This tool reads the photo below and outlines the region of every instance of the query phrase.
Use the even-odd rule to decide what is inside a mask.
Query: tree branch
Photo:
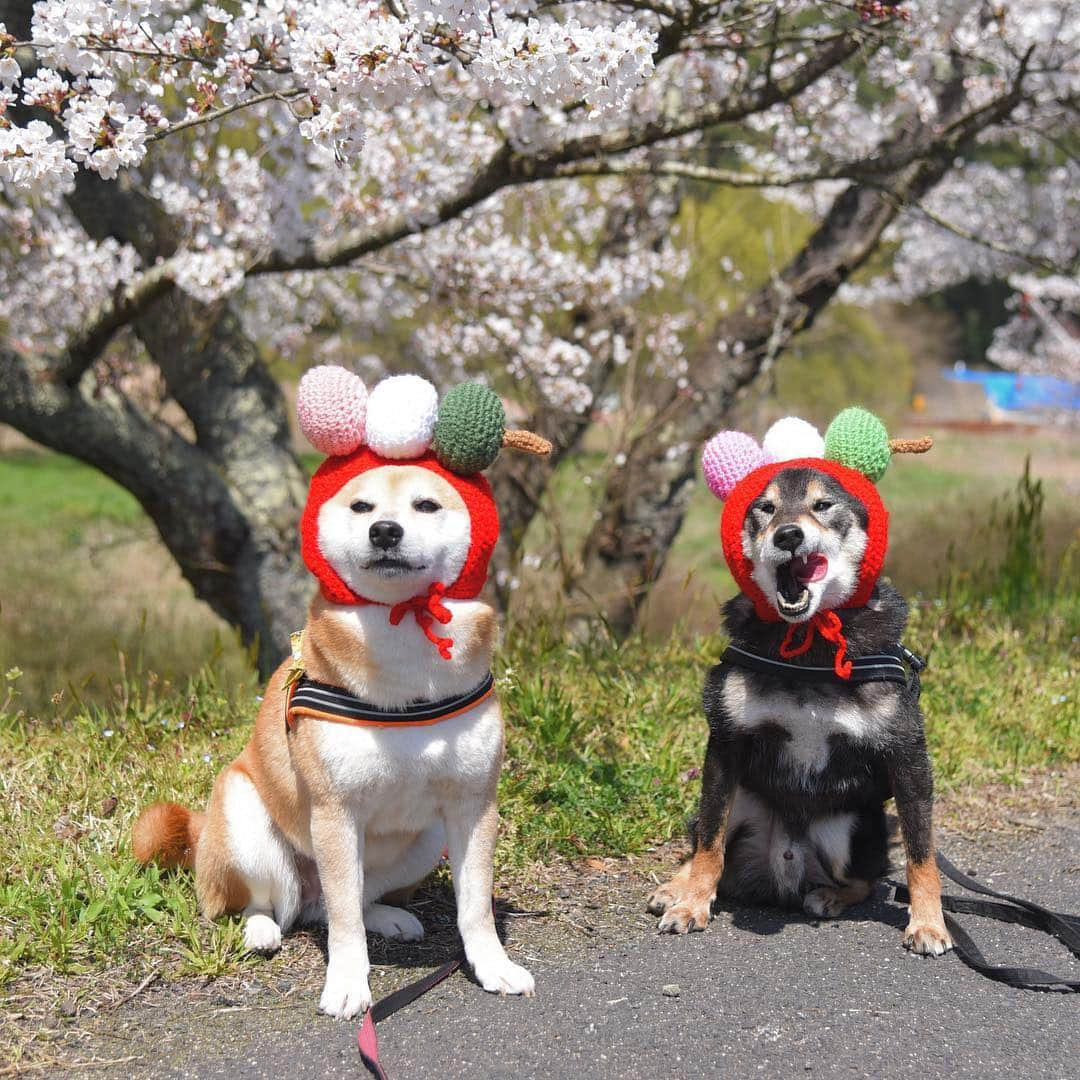
[[[786,76],[738,91],[696,110],[650,122],[640,127],[627,127],[569,140],[559,149],[535,158],[537,174],[542,175],[560,163],[622,152],[704,130],[722,124],[733,123],[795,97],[828,72],[856,54],[865,42],[863,36],[853,31],[827,43],[798,68]]]
[[[523,182],[517,162],[518,158],[508,144],[504,144],[460,191],[439,203],[422,220],[410,215],[401,215],[372,229],[352,231],[334,245],[322,251],[310,248],[296,255],[272,252],[254,262],[248,270],[248,276],[304,270],[328,269],[343,266],[368,253],[379,250],[408,236],[422,234],[443,223],[459,216],[502,188]]]
[[[193,117],[189,117],[171,124],[166,128],[155,131],[147,137],[147,142],[153,142],[185,130],[211,123],[240,110],[262,103],[273,100],[287,103],[305,95],[307,91],[302,88],[290,88],[281,90],[263,92]]]
[[[172,264],[166,261],[141,274],[121,290],[117,296],[97,309],[52,364],[55,377],[68,386],[74,386],[85,372],[96,360],[117,330],[127,325],[144,312],[173,285]]]
[[[534,181],[559,178],[559,167],[570,162],[642,147],[721,124],[734,122],[797,94],[857,51],[861,40],[853,35],[834,40],[797,70],[781,80],[736,94],[676,118],[566,142],[561,148],[538,155],[522,154],[505,143],[458,193],[439,204],[422,221],[404,215],[370,230],[355,230],[321,253],[309,249],[293,257],[274,252],[253,263],[249,275],[339,267],[410,235],[418,235],[467,211],[501,189]]]
[[[826,167],[797,173],[781,174],[767,174],[708,166],[674,160],[656,160],[630,161],[623,159],[600,159],[594,158],[558,166],[554,173],[555,178],[572,178],[590,176],[664,176],[740,188],[785,187],[833,179],[848,178],[854,163],[837,167],[835,171]]]
[[[797,70],[782,78],[732,95],[689,114],[643,126],[567,142],[558,150],[539,156],[523,154],[504,144],[459,191],[441,202],[422,219],[404,214],[369,229],[354,230],[327,249],[308,248],[296,255],[273,251],[253,261],[246,275],[340,268],[371,252],[378,251],[409,236],[418,235],[458,217],[502,189],[529,182],[561,178],[568,164],[578,158],[623,151],[670,139],[722,123],[734,122],[797,94],[859,50],[861,39],[856,33],[831,40]],[[97,312],[75,338],[60,360],[64,381],[76,381],[106,345],[112,334],[144,313],[152,303],[172,289],[174,282],[168,270],[156,266],[127,287],[120,297]],[[205,123],[240,108],[239,103],[171,126],[173,132]],[[80,174],[79,190],[72,203],[103,199],[99,186],[85,182]],[[247,103],[298,94],[295,90],[258,95]],[[136,243],[143,241],[146,230],[141,230]]]
[[[785,176],[764,176],[676,162],[642,163],[604,160],[604,156],[651,145],[720,124],[735,122],[800,93],[832,68],[854,55],[862,45],[862,36],[854,33],[836,36],[795,71],[780,79],[767,78],[760,86],[742,90],[695,111],[643,125],[568,141],[558,149],[539,155],[522,154],[505,143],[459,191],[445,199],[421,219],[404,214],[369,229],[354,230],[326,249],[309,248],[295,255],[274,251],[252,261],[246,276],[338,268],[410,236],[419,235],[461,215],[499,191],[522,183],[587,175],[635,175],[653,173],[746,187],[785,186],[822,180],[850,178],[895,170],[923,153],[954,147],[984,126],[983,115],[999,107],[993,102],[951,125],[928,143],[908,140],[902,151],[886,150],[861,163],[849,162]],[[139,316],[174,284],[168,272],[155,269],[131,285],[117,301],[107,306],[73,342],[64,359],[65,379],[77,378],[117,330]],[[1023,59],[1010,96],[1017,96],[1031,52]],[[180,122],[187,127],[210,121],[213,114]],[[265,94],[263,101],[279,95]],[[216,112],[230,112],[237,105]]]
[[[984,248],[1006,257],[1025,262],[1038,269],[1051,273],[1069,276],[1075,273],[1076,265],[1062,266],[1049,259],[1014,248],[994,240],[987,236],[980,235],[949,221],[926,207],[922,201],[907,202],[898,205],[898,209],[916,213],[935,225],[970,243]]]
[[[919,128],[897,139],[885,152],[903,161],[913,145],[934,150],[886,176],[850,185],[836,200],[810,239],[779,275],[747,297],[738,310],[720,321],[711,338],[733,346],[722,360],[713,349],[692,365],[697,392],[666,436],[670,452],[657,454],[655,438],[638,441],[627,454],[625,463],[611,474],[601,515],[584,544],[585,594],[613,596],[607,615],[614,627],[629,630],[651,584],[662,572],[666,554],[684,519],[698,447],[761,370],[795,334],[809,327],[843,282],[871,256],[884,230],[906,204],[919,201],[950,170],[956,149],[986,127],[1008,116],[1020,99],[1023,70],[1008,91],[986,105],[958,117],[934,136]]]

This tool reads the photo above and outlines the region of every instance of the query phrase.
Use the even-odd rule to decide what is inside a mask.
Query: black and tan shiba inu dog
[[[732,646],[707,678],[703,698],[709,729],[698,815],[691,824],[692,857],[647,902],[662,931],[677,933],[706,929],[715,897],[801,908],[815,916],[833,917],[865,898],[888,866],[885,801],[894,796],[907,855],[912,912],[903,942],[918,953],[940,954],[952,947],[942,915],[932,827],[932,779],[916,682],[906,676],[898,646],[907,618],[906,601],[889,585],[877,582],[887,534],[887,517],[872,483],[853,470],[824,459],[804,458],[758,467],[725,492],[724,551],[743,592],[726,604],[724,618]]]

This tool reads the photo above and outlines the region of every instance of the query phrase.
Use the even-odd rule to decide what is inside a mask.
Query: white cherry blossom
[[[888,274],[843,294],[859,302],[887,296],[910,299],[971,276],[1021,281],[1017,296],[1044,297],[1029,277],[1075,280],[1077,167],[1064,151],[1080,86],[1080,0],[1038,0],[989,8],[976,0],[912,0],[900,7],[853,0],[823,7],[792,0],[719,6],[503,3],[474,0],[248,0],[228,6],[167,0],[38,0],[26,44],[0,26],[0,185],[12,211],[40,207],[17,233],[36,252],[78,229],[62,202],[80,168],[112,181],[125,173],[167,213],[176,246],[169,268],[173,282],[202,301],[239,296],[245,322],[273,345],[293,351],[317,325],[330,342],[370,338],[395,320],[413,320],[411,346],[426,364],[459,364],[461,355],[579,381],[580,348],[564,313],[604,308],[622,320],[641,297],[674,286],[687,272],[689,251],[676,237],[600,254],[595,246],[618,181],[561,179],[556,197],[515,193],[534,165],[566,154],[566,167],[606,165],[647,172],[656,161],[698,167],[717,153],[709,124],[679,128],[680,119],[760,87],[766,62],[774,85],[795,77],[812,58],[849,34],[856,49],[791,93],[779,93],[721,131],[730,173],[781,181],[764,189],[818,217],[848,184],[916,124],[939,137],[958,94],[971,109],[998,99],[1026,63],[1019,99],[1006,124],[992,125],[958,151],[955,167],[918,205],[906,207],[886,235],[897,252]],[[1018,298],[1015,327],[1003,329],[990,356],[1018,364],[1020,352],[1072,356],[1051,343],[1074,326],[1072,301],[1050,289],[1040,316]],[[0,296],[0,314],[23,343],[56,340],[50,287],[48,262],[29,260],[24,304]],[[653,315],[635,329],[660,372],[686,380],[685,338],[701,330],[700,311]],[[374,234],[385,228],[400,241],[321,277],[316,271],[354,230]],[[497,157],[518,153],[521,174],[493,179],[490,193],[459,209],[454,201]],[[101,303],[101,290],[90,289],[66,302],[74,323]],[[994,158],[1002,144],[1027,157],[1023,168]],[[724,268],[736,292],[745,291],[743,268]],[[425,305],[432,295],[455,298],[456,311]],[[625,336],[616,351],[623,366],[632,352]],[[154,268],[134,258],[131,279]],[[727,295],[715,301],[714,318],[732,303]],[[768,36],[781,24],[787,31],[772,48]],[[11,239],[1,257],[20,258]]]

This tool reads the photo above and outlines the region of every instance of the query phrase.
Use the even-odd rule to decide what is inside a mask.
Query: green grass
[[[3,518],[4,556],[0,563],[0,671],[18,666],[25,674],[21,682],[24,703],[36,709],[55,699],[77,707],[79,703],[111,700],[124,675],[124,664],[134,662],[172,682],[183,681],[203,668],[211,658],[224,679],[241,680],[248,678],[246,660],[233,631],[196,600],[135,499],[127,491],[92,468],[60,455],[30,453],[0,457],[0,514]]]
[[[3,515],[6,528],[60,528],[68,544],[80,543],[88,526],[97,529],[107,524],[134,526],[144,521],[141,509],[131,494],[99,473],[68,457],[27,452],[0,457],[0,511]]]
[[[0,979],[41,964],[63,974],[119,967],[133,979],[154,968],[164,975],[221,974],[244,964],[235,920],[209,926],[197,916],[190,875],[136,869],[129,851],[130,826],[140,807],[154,798],[175,798],[193,806],[204,803],[216,774],[244,744],[257,706],[254,690],[225,692],[212,675],[201,676],[180,692],[135,671],[112,706],[80,708],[62,718],[30,719],[19,711],[18,678],[8,679],[10,697],[0,710]],[[501,786],[503,834],[498,853],[501,881],[527,880],[532,866],[563,856],[636,854],[679,833],[695,801],[706,728],[699,707],[700,683],[724,645],[717,636],[654,645],[637,638],[619,647],[599,637],[569,646],[555,624],[511,628],[498,668],[508,730],[507,759]],[[933,655],[924,695],[930,742],[942,790],[988,780],[1019,781],[1029,769],[1080,760],[1080,710],[1077,695],[1080,601],[1062,596],[1027,623],[1015,623],[984,604],[953,612],[931,603],[916,610],[908,641]]]

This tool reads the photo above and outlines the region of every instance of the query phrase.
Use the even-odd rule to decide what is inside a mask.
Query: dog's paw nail
[[[953,948],[953,943],[944,927],[925,923],[910,923],[905,931],[904,940],[904,945],[913,952],[920,955],[941,956]]]
[[[710,904],[701,905],[679,902],[668,908],[658,925],[658,930],[662,933],[685,934],[691,932],[699,932],[705,930],[710,920]]]

